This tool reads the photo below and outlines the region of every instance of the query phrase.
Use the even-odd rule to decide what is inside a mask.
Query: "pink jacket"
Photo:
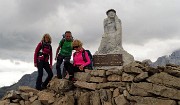
[[[82,53],[84,49],[78,52],[75,52],[73,55],[73,61],[74,61],[73,65],[76,66],[76,65],[81,66],[81,65],[86,66],[90,64],[90,59],[87,52],[85,50],[85,57],[87,61],[87,62],[84,61],[82,55]],[[74,56],[74,54],[75,54],[75,55]]]
[[[52,49],[47,48],[46,46],[42,49],[42,43],[41,41],[37,46],[35,50],[34,57],[34,63],[37,63],[37,59],[40,60],[44,60],[42,61],[48,62],[49,60],[49,55],[50,57],[50,64],[52,67]],[[39,53],[41,49],[43,50],[42,51],[43,53],[48,55],[48,56],[44,58],[44,55],[38,56],[38,52]]]

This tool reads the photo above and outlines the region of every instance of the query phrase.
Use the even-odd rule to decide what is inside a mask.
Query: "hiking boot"
[[[43,90],[42,89],[38,87],[39,88],[36,87],[37,90],[39,91]]]
[[[62,76],[57,76],[58,79],[62,79]]]
[[[42,90],[47,89],[47,88],[48,87],[44,86],[40,89]]]
[[[76,81],[76,79],[72,76],[70,76],[69,79],[71,81]]]
[[[44,85],[44,83],[42,83],[41,88],[41,90],[47,89],[47,87],[48,86]]]

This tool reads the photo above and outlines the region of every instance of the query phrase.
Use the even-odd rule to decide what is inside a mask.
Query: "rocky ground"
[[[26,86],[20,86],[18,90],[14,90],[8,91],[0,101],[0,105],[180,105],[180,66],[167,64],[166,66],[159,66],[156,68],[151,67],[146,63],[136,61],[128,65],[124,66],[120,69],[114,68],[106,70],[91,70],[93,71],[86,70],[86,72],[80,72],[75,74],[76,81],[70,81],[66,79],[57,79],[55,76],[49,84],[48,88],[42,91],[39,91],[33,88]]]

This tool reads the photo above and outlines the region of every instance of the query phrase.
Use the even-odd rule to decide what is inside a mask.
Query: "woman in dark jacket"
[[[38,75],[36,83],[36,89],[39,90],[45,89],[47,86],[47,85],[52,78],[53,77],[52,66],[52,53],[51,38],[49,34],[44,34],[44,35],[41,41],[37,46],[35,50],[34,57],[34,66],[37,67],[38,71]],[[42,82],[43,72],[43,68],[44,68],[48,75],[48,76],[44,82]],[[50,65],[49,62],[49,57],[50,59]]]

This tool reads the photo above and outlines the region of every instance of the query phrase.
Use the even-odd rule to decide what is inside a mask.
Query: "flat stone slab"
[[[167,86],[178,88],[180,88],[180,78],[176,77],[173,76],[168,74],[169,73],[162,72],[161,73],[157,73],[148,78],[147,81],[152,82],[150,83],[161,84]]]
[[[164,86],[154,84],[145,82],[140,82],[142,83],[132,83],[130,91],[130,94],[135,95],[145,96],[149,96],[149,93],[155,94],[160,96],[172,99],[179,100],[180,100],[180,90],[173,88],[171,88]]]

